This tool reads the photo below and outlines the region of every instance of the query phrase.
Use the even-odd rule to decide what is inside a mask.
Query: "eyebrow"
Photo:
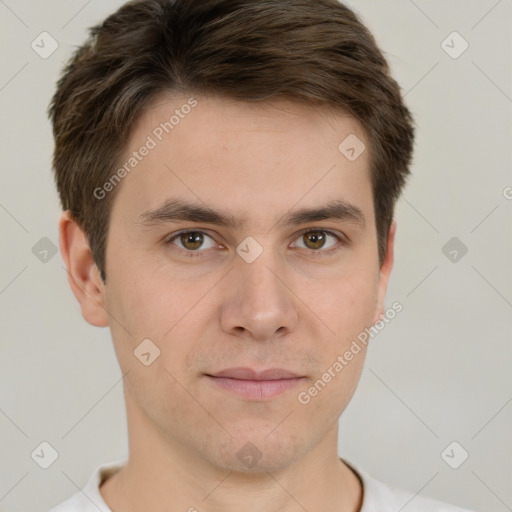
[[[247,223],[247,217],[236,217],[230,212],[213,209],[203,204],[194,203],[171,197],[155,209],[146,211],[139,216],[136,223],[149,227],[177,221],[185,221],[201,223],[207,223],[239,230]],[[364,229],[366,225],[365,216],[360,208],[343,200],[335,200],[321,206],[304,208],[286,212],[274,226],[300,225],[305,223],[323,220],[330,220],[353,223]]]

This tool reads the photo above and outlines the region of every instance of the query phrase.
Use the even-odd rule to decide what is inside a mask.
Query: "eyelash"
[[[320,249],[316,250],[311,249],[307,251],[314,257],[329,255],[336,253],[348,244],[348,240],[342,237],[336,233],[328,229],[318,228],[313,229],[309,228],[299,232],[295,240],[308,233],[314,233],[321,232],[333,237],[340,243],[327,250]],[[204,231],[196,229],[187,229],[189,230],[184,230],[172,235],[172,237],[168,238],[164,241],[165,245],[172,245],[172,242],[182,235],[189,233],[201,233],[213,239],[213,237]],[[176,246],[175,246],[179,251],[184,253],[188,257],[192,258],[199,257],[203,257],[203,253],[207,252],[207,250],[201,250],[193,251],[182,249]]]

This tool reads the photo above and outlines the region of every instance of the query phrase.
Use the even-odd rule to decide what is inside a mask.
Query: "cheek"
[[[165,277],[160,272],[140,272],[136,276],[126,267],[120,268],[111,274],[107,305],[111,317],[110,326],[116,352],[123,371],[134,370],[137,375],[131,375],[137,385],[146,386],[149,392],[163,386],[162,392],[180,391],[172,382],[165,385],[160,379],[172,381],[171,374],[181,381],[190,366],[188,359],[195,360],[198,356],[198,343],[204,336],[207,318],[214,318],[209,289],[212,285],[208,280],[194,285],[182,279]],[[135,356],[146,346],[158,356],[146,369]],[[132,279],[123,279],[123,275],[132,275]],[[145,373],[140,375],[141,366]],[[154,377],[157,370],[159,377]]]
[[[168,281],[159,277],[157,272],[141,271],[141,266],[137,267],[121,266],[111,273],[107,297],[107,308],[126,328],[133,338],[150,338],[161,339],[168,330],[185,314],[186,310],[192,306],[194,297],[189,293],[182,293],[180,289],[182,283],[175,281]]]
[[[299,414],[308,425],[308,429],[319,432],[326,431],[336,422],[349,403],[354,393],[361,375],[366,353],[366,347],[363,343],[356,345],[349,343],[344,346],[340,346],[338,350],[333,350],[324,360],[323,368],[304,388],[300,390],[296,398],[297,418]]]
[[[378,288],[378,269],[374,268],[371,259],[362,260],[339,278],[323,284],[323,293],[317,290],[316,295],[323,298],[315,303],[323,308],[319,314],[335,334],[329,333],[320,339],[323,365],[312,386],[303,397],[312,415],[317,410],[320,415],[322,410],[334,421],[351,399],[361,374],[367,350],[367,336],[358,337],[371,325],[376,305]]]
[[[337,339],[336,347],[340,348],[367,327],[371,324],[376,305],[378,288],[378,274],[373,270],[365,269],[345,273],[329,280],[313,283],[305,301],[329,329],[325,330],[326,338]]]

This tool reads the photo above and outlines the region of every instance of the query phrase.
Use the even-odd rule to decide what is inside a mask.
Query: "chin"
[[[269,429],[255,431],[242,435],[234,435],[226,442],[216,446],[212,443],[203,448],[202,454],[218,467],[227,470],[239,473],[253,474],[278,471],[288,467],[308,449],[302,441],[284,432],[269,434]]]

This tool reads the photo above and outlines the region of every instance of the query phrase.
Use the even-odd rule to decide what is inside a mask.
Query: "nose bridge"
[[[253,239],[246,240],[239,245],[237,252],[239,257],[235,263],[235,267],[229,278],[232,284],[223,307],[222,321],[224,330],[237,333],[249,331],[255,339],[267,339],[276,335],[277,331],[284,333],[293,329],[297,321],[296,305],[294,300],[294,296],[286,284],[286,267],[278,251],[273,248],[268,236],[267,243],[257,242]]]
[[[286,294],[283,283],[277,277],[282,271],[283,265],[279,264],[278,257],[272,249],[266,249],[256,260],[250,263],[245,262],[239,262],[238,268],[241,276],[242,287],[247,295],[251,297],[252,301],[261,301],[260,307],[266,304],[270,307],[273,303],[278,301],[282,296]]]
[[[243,261],[238,261],[238,272],[240,273],[242,286],[242,296],[250,300],[249,304],[256,308],[261,309],[262,314],[265,309],[271,310],[278,306],[282,306],[283,302],[286,298],[286,290],[283,284],[276,276],[285,271],[278,253],[272,246],[270,242],[271,237],[268,237],[266,245],[262,241],[259,247],[254,244],[258,242],[249,241],[245,243],[245,248],[242,243],[237,250]],[[250,259],[244,258],[242,251],[248,248],[249,248]]]

